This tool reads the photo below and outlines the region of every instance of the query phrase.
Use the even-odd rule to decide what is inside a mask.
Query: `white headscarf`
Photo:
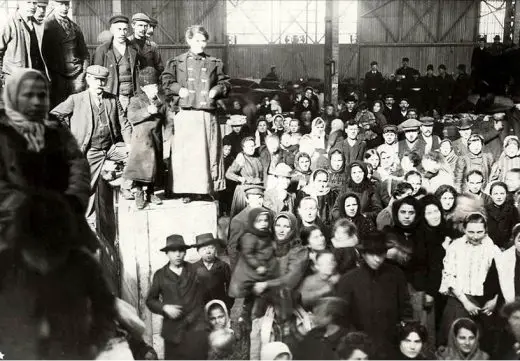
[[[35,80],[38,79],[44,81],[47,89],[47,108],[44,114],[47,114],[49,106],[48,89],[48,83],[44,75],[40,72],[36,70],[24,68],[20,68],[15,70],[7,79],[4,87],[2,96],[9,125],[19,132],[28,141],[28,148],[30,151],[39,152],[45,147],[45,127],[44,123],[46,118],[38,122],[30,121],[25,115],[20,112],[18,101],[19,92],[21,91],[21,85],[24,80],[31,79]]]

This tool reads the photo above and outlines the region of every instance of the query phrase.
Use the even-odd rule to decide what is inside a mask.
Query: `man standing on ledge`
[[[132,22],[133,34],[128,39],[131,44],[139,51],[140,67],[142,69],[146,67],[153,67],[159,75],[164,71],[164,67],[160,53],[159,53],[157,45],[147,38],[147,33],[150,26],[151,19],[145,14],[141,13],[138,13],[132,16]]]
[[[117,15],[110,18],[110,30],[113,35],[111,40],[99,46],[96,50],[94,56],[94,64],[102,66],[109,70],[109,74],[106,86],[107,91],[117,96],[126,114],[126,110],[128,106],[130,98],[135,94],[137,87],[138,55],[138,49],[128,41],[127,37],[129,20],[126,16]]]
[[[56,5],[52,13],[45,20],[42,50],[44,58],[48,65],[51,81],[51,105],[55,106],[65,100],[69,95],[83,91],[85,87],[85,79],[86,69],[89,64],[90,56],[81,30],[78,25],[68,18],[68,14],[70,7],[70,1],[66,0],[55,0]]]

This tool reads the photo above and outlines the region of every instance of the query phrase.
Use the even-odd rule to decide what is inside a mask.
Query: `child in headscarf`
[[[320,117],[316,117],[312,122],[312,126],[310,135],[315,149],[319,150],[320,149],[325,150],[326,148],[326,140],[325,125],[325,121]]]
[[[294,168],[295,170],[292,177],[291,182],[292,186],[291,187],[292,190],[296,191],[304,187],[309,184],[312,172],[311,168],[311,158],[309,154],[303,152],[299,152],[295,157]]]
[[[246,231],[240,239],[240,256],[232,275],[228,292],[231,297],[238,298],[242,298],[246,297],[246,313],[245,317],[248,317],[249,310],[253,308],[253,287],[256,282],[262,282],[276,277],[276,271],[278,263],[274,256],[273,239],[271,231],[273,223],[270,211],[264,208],[253,208],[249,214],[248,219],[248,227]],[[257,307],[261,310],[262,304]]]
[[[231,321],[225,304],[219,300],[212,300],[205,305],[205,312],[209,327],[210,332],[209,339],[210,349],[208,357],[209,360],[249,360],[249,335],[247,331],[247,327],[244,322],[237,322]]]
[[[490,356],[479,348],[479,341],[480,335],[479,328],[474,321],[468,318],[459,318],[453,322],[448,336],[448,347],[440,347],[436,355],[438,360],[488,360]]]
[[[288,346],[282,342],[271,342],[262,347],[260,356],[260,360],[292,360],[292,354],[290,351]]]

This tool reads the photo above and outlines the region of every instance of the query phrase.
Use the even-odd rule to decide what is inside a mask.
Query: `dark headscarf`
[[[394,222],[396,228],[400,229],[404,232],[410,232],[415,230],[420,222],[422,218],[422,210],[420,202],[416,198],[412,196],[407,196],[407,197],[397,200],[392,204],[392,214]],[[412,206],[415,210],[416,214],[414,221],[409,226],[405,226],[400,223],[398,216],[398,211],[403,204],[407,204]]]
[[[366,190],[373,186],[368,177],[368,171],[367,167],[365,163],[361,161],[353,161],[348,167],[346,171],[348,180],[347,185],[348,189],[358,193],[361,193]],[[351,172],[353,167],[360,167],[364,174],[362,182],[358,184],[354,182],[351,178]]]
[[[355,193],[351,192],[345,194],[340,196],[339,202],[340,206],[339,213],[340,211],[340,218],[345,218],[353,220],[361,215],[361,206],[359,197]],[[346,215],[345,208],[345,203],[347,199],[347,198],[351,198],[351,197],[356,199],[356,200],[358,204],[358,208],[355,216],[354,217],[350,217]]]
[[[421,199],[422,207],[422,219],[424,226],[427,230],[436,231],[440,231],[445,230],[446,225],[446,221],[443,209],[439,199],[435,195],[429,194]],[[437,206],[441,214],[441,221],[439,225],[435,227],[429,225],[425,218],[425,212],[426,206],[432,204]]]
[[[264,208],[253,208],[250,212],[248,216],[248,232],[253,234],[259,237],[266,237],[271,235],[272,217],[270,211]],[[254,227],[254,225],[258,217],[263,214],[267,214],[269,224],[266,231],[259,230]]]
[[[343,160],[343,164],[341,168],[338,170],[336,170],[332,169],[332,166],[329,166],[329,171],[328,169],[329,174],[343,174],[345,171],[346,164],[346,160],[343,152],[339,149],[331,149],[329,152],[328,157],[329,155],[329,163],[331,159],[333,154],[338,153],[340,154]]]

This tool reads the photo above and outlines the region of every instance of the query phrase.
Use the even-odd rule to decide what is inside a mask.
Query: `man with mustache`
[[[146,14],[140,13],[132,15],[132,22],[133,34],[128,38],[129,42],[137,48],[139,52],[140,62],[140,68],[153,67],[159,75],[164,71],[164,65],[160,54],[158,50],[157,44],[148,39],[148,30],[151,25],[151,19]]]

